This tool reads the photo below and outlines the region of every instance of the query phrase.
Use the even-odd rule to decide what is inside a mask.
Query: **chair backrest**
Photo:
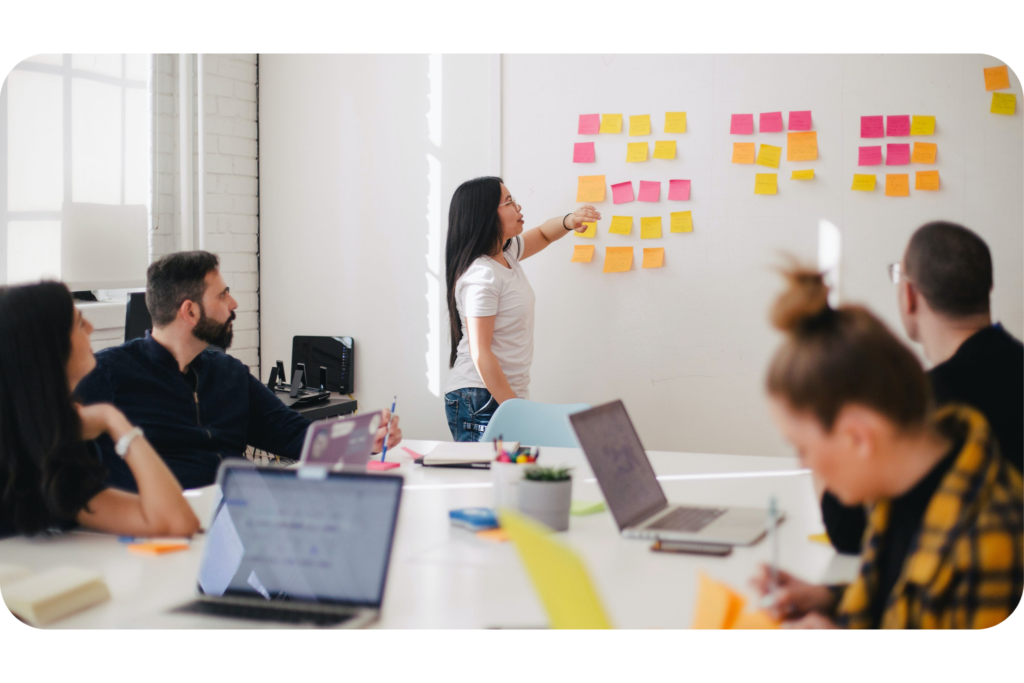
[[[126,342],[136,338],[140,338],[145,336],[145,332],[152,329],[152,320],[145,301],[145,292],[139,292],[137,293],[130,293],[126,308],[125,339]]]
[[[518,441],[522,445],[548,447],[578,447],[578,441],[567,419],[567,415],[589,409],[590,405],[585,403],[567,404],[547,404],[519,399],[510,399],[501,404],[495,412],[481,438],[482,442],[488,442],[500,435],[507,441]]]

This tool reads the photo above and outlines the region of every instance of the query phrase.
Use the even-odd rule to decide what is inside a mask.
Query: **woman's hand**
[[[831,608],[833,597],[831,591],[825,586],[807,583],[781,570],[777,572],[777,587],[772,586],[769,565],[761,564],[757,574],[751,580],[751,585],[757,590],[759,595],[763,597],[774,592],[774,602],[764,608],[775,620],[786,620],[799,618],[817,612],[826,612]]]
[[[105,433],[109,434],[115,441],[122,435],[131,429],[131,425],[121,411],[110,404],[101,403],[87,406],[76,405],[82,425],[82,440],[92,440]]]
[[[392,418],[389,409],[385,408],[382,412],[382,423],[375,436],[372,453],[380,453],[383,449],[383,444],[386,433],[387,435],[387,441],[389,449],[395,446],[402,440],[402,432],[399,423],[400,418],[396,415]],[[390,419],[390,427],[388,423]]]
[[[583,223],[591,222],[595,222],[601,218],[600,214],[592,205],[583,205],[565,219],[565,225],[570,227],[577,232],[585,232],[587,228]]]

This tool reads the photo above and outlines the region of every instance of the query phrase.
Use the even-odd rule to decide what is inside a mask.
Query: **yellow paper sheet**
[[[1016,95],[1012,93],[993,93],[993,97],[991,105],[990,112],[995,114],[1010,115],[1014,115],[1015,111]]]
[[[647,160],[648,156],[648,142],[639,142],[637,143],[627,143],[627,162],[642,162]]]
[[[670,141],[656,141],[653,156],[656,159],[675,159],[676,155],[676,141],[672,140]]]
[[[937,149],[937,143],[915,142],[913,148],[911,163],[917,163],[932,164],[936,162]]]
[[[756,164],[777,169],[781,158],[782,148],[766,144],[762,144],[756,159]]]
[[[641,217],[641,239],[653,239],[662,237],[662,219],[659,215],[655,217]]]
[[[590,244],[586,245],[575,245],[571,261],[573,263],[589,263],[592,261],[595,250],[595,245]]]
[[[699,576],[697,603],[692,629],[727,629],[731,627],[742,610],[745,600],[726,585],[713,580],[701,572]]]
[[[909,174],[886,174],[886,179],[885,196],[909,196]]]
[[[986,89],[988,91],[1006,89],[1010,88],[1007,66],[1003,65],[1002,66],[992,67],[983,69]]]
[[[781,628],[781,624],[773,619],[764,610],[760,610],[752,612],[742,612],[733,623],[731,628],[735,630],[776,629]]]
[[[633,257],[633,247],[607,247],[605,253],[605,258],[603,270],[604,273],[625,272],[631,270]]]
[[[865,191],[870,192],[874,191],[876,182],[876,176],[869,174],[855,174],[853,178],[852,190],[857,191]]]
[[[575,237],[591,238],[595,238],[596,234],[597,222],[584,222],[583,225],[586,226],[586,230],[582,232],[574,231]]]
[[[629,117],[629,136],[649,135],[651,131],[650,122],[650,115],[637,115]]]
[[[925,116],[913,115],[912,119],[910,135],[914,136],[919,135],[930,135],[934,134],[935,126],[935,116]]]
[[[934,170],[930,171],[920,171],[915,173],[915,190],[935,191],[940,189],[940,182],[939,171]]]
[[[777,174],[757,173],[755,179],[755,194],[762,195],[773,195],[777,194]]]
[[[741,164],[754,164],[756,153],[755,143],[742,143],[738,142],[733,144],[733,150],[732,163]]]
[[[633,216],[613,216],[609,229],[609,233],[624,235],[630,235],[633,222]]]
[[[654,268],[660,268],[663,266],[664,258],[664,248],[644,248],[642,266],[643,269]]]
[[[685,133],[687,123],[686,112],[666,112],[665,117],[664,133]]]
[[[808,132],[793,132],[787,133],[787,161],[809,161],[816,160],[818,155],[817,140],[817,134],[815,130]]]
[[[792,172],[791,176],[791,180],[807,180],[814,179],[814,169],[809,169],[807,170],[796,170]]]
[[[681,212],[672,212],[670,215],[670,233],[684,233],[693,231],[692,211],[683,211]]]
[[[622,128],[622,114],[602,114],[599,132],[602,133],[620,133]]]
[[[578,176],[578,183],[577,202],[600,202],[605,200],[605,175],[595,175],[593,176]]]

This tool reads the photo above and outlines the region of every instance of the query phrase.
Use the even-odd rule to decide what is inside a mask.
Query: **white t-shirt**
[[[518,398],[527,399],[533,353],[535,295],[519,262],[524,246],[523,237],[519,235],[512,239],[511,245],[503,252],[509,268],[485,255],[477,258],[455,284],[455,298],[462,325],[462,338],[457,349],[457,357],[444,393],[468,387],[486,388],[472,360],[469,343],[467,317],[480,317],[495,316],[494,332],[491,347],[512,389]]]

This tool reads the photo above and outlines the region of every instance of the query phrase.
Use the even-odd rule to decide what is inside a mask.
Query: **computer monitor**
[[[318,385],[319,370],[321,366],[327,368],[327,379],[326,390],[345,394],[354,393],[354,342],[352,337],[334,336],[294,336],[291,367],[292,377],[300,363],[304,364],[306,376],[306,384],[314,387]]]

